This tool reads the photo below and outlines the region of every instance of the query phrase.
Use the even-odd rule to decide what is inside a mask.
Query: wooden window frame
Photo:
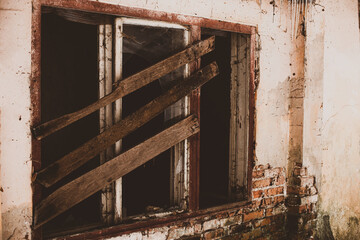
[[[149,220],[147,221],[115,226],[104,229],[81,234],[77,234],[75,238],[71,237],[67,239],[92,239],[100,237],[110,237],[125,233],[142,230],[183,220],[194,217],[241,207],[252,200],[251,192],[252,186],[252,170],[254,163],[254,156],[255,146],[254,142],[255,134],[255,128],[254,124],[255,116],[255,65],[256,27],[242,24],[211,19],[178,14],[117,5],[95,1],[79,0],[33,0],[32,23],[32,45],[31,60],[32,58],[30,89],[31,105],[31,125],[35,126],[41,123],[41,6],[71,9],[75,10],[130,17],[188,25],[190,29],[190,43],[199,41],[201,37],[201,28],[208,28],[244,34],[250,36],[249,92],[249,122],[247,178],[247,200],[241,202],[237,202],[207,209],[199,210],[199,180],[200,132],[189,139],[189,143],[190,147],[189,152],[189,211],[178,215]],[[32,136],[32,146],[31,157],[33,165],[33,171],[36,172],[41,169],[41,142]],[[190,100],[190,114],[196,114],[200,119],[200,90],[198,89],[189,96]],[[33,190],[33,205],[38,204],[41,200],[42,187],[38,184],[34,182],[32,186]],[[200,61],[190,63],[189,70],[191,74],[200,68]],[[39,228],[32,232],[33,239],[42,239],[42,230]]]

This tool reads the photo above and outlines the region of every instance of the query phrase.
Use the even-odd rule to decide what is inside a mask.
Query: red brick
[[[283,185],[285,182],[285,177],[282,175],[277,178],[276,179],[274,183],[276,185]]]
[[[265,177],[268,178],[273,178],[279,176],[279,175],[282,171],[282,168],[272,168],[274,169],[269,169],[265,170]]]
[[[253,191],[253,198],[260,198],[262,196],[263,192],[263,190],[256,190],[258,191]]]
[[[284,196],[276,196],[278,197],[274,197],[274,204],[276,204],[283,203],[285,200]]]
[[[218,229],[204,233],[204,239],[209,240],[219,238],[224,236],[225,234],[225,232],[223,228],[218,228]]]
[[[265,210],[265,215],[266,217],[273,216],[273,208],[269,208]]]
[[[264,198],[262,202],[261,206],[264,207],[268,206],[272,204],[273,200],[272,198]]]
[[[251,208],[259,208],[261,206],[262,202],[262,200],[255,200],[251,202],[253,203],[252,204]]]
[[[270,218],[267,218],[259,220],[254,223],[254,227],[256,228],[271,224],[271,220]]]
[[[282,194],[284,191],[284,187],[274,187],[276,188],[271,188],[264,190],[265,196],[272,196]]]
[[[243,221],[246,222],[254,219],[258,219],[263,217],[264,215],[264,213],[262,209],[257,211],[244,214]]]
[[[271,185],[271,179],[265,179],[261,180],[253,181],[253,188],[258,188],[267,187]]]
[[[258,171],[253,171],[252,173],[252,177],[255,178],[259,178],[264,177],[264,172],[266,171],[262,170],[256,170]]]
[[[312,176],[308,177],[299,177],[295,179],[295,183],[300,186],[303,187],[309,186],[313,186],[315,181],[315,178]]]

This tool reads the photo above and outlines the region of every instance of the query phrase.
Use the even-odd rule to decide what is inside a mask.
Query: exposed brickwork
[[[252,198],[249,203],[240,207],[213,213],[208,213],[198,216],[184,219],[156,228],[152,228],[123,235],[117,238],[118,240],[127,239],[145,239],[149,240],[162,239],[202,240],[211,239],[222,239],[226,240],[239,239],[265,240],[280,239],[310,239],[312,235],[312,231],[315,227],[317,194],[317,191],[314,185],[315,179],[308,175],[306,168],[296,167],[294,171],[292,185],[288,187],[284,168],[272,168],[268,165],[260,165],[253,168],[252,176]]]
[[[212,214],[210,214],[176,222],[169,226],[158,228],[153,228],[148,230],[122,235],[119,239],[141,238],[139,234],[143,235],[141,239],[167,239],[196,240],[219,239],[229,240],[248,239],[266,240],[277,239],[287,239],[285,234],[286,216],[287,211],[285,205],[285,168],[270,168],[270,166],[264,166],[260,165],[255,167],[252,174],[253,178],[252,201],[245,205],[236,209],[227,210]],[[161,231],[161,238],[158,236]]]
[[[259,165],[255,167],[252,175],[253,179],[252,200],[251,204],[247,205],[242,208],[235,211],[229,211],[220,219],[218,215],[215,219],[210,219],[203,222],[199,219],[202,227],[196,239],[223,239],[227,240],[236,239],[262,239],[266,240],[273,239],[286,239],[285,232],[286,219],[285,194],[285,168],[270,168],[270,166]]]
[[[313,176],[309,176],[306,168],[300,166],[296,166],[293,172],[292,179],[292,185],[287,186],[287,192],[286,205],[288,209],[287,228],[287,232],[289,239],[313,239],[313,231],[316,227],[316,204],[318,200],[317,190],[315,186],[315,179]]]

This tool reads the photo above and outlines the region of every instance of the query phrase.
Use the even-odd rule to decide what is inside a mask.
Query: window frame
[[[249,121],[247,179],[247,200],[205,209],[199,210],[199,180],[200,132],[189,139],[189,201],[188,212],[177,214],[179,215],[154,219],[128,224],[117,225],[100,230],[95,230],[88,233],[81,233],[76,235],[88,238],[92,238],[96,236],[108,237],[115,236],[128,232],[138,231],[194,217],[241,207],[252,200],[251,192],[252,186],[252,171],[254,163],[255,147],[254,141],[255,137],[255,73],[256,27],[242,24],[186,15],[124,6],[95,1],[79,0],[33,0],[31,56],[32,63],[31,68],[30,93],[31,103],[31,126],[35,126],[41,124],[41,8],[42,6],[71,9],[82,11],[130,17],[174,23],[189,26],[190,36],[190,44],[195,42],[201,39],[201,28],[208,28],[244,34],[250,36],[249,92]],[[32,136],[31,158],[34,172],[41,170],[41,142]],[[195,114],[200,117],[200,89],[193,92],[189,97],[190,101],[190,114]],[[38,184],[34,182],[32,186],[33,190],[33,205],[37,205],[41,200],[42,187]],[[192,73],[200,68],[200,60],[189,64],[189,72]],[[41,227],[32,231],[33,239],[42,239]]]

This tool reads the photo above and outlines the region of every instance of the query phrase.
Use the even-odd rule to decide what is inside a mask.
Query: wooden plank
[[[186,64],[191,62],[214,49],[214,44],[215,38],[211,37],[192,46],[166,59],[159,62],[144,70],[125,79],[120,82],[118,87],[110,94],[90,105],[76,112],[67,114],[61,117],[52,120],[33,128],[33,135],[39,140],[63,128],[80,119],[126,95],[148,84],[153,81]]]
[[[36,180],[46,187],[49,187],[84,164],[90,159],[94,157],[102,151],[149,121],[162,112],[168,107],[198,88],[218,74],[218,68],[217,63],[213,62],[185,80],[180,80],[178,84],[169,90],[127,117],[117,123],[80,147],[37,173]]]
[[[189,139],[189,184],[190,182],[189,191],[189,209],[192,211],[197,211],[199,208],[199,202],[200,168],[200,132]],[[200,89],[196,89],[191,93],[190,98],[190,114],[194,114],[198,117],[200,122],[200,101],[201,93]],[[191,38],[190,41],[195,42],[201,39],[201,28],[198,26],[191,26],[190,29]],[[198,59],[190,64],[190,68],[189,70],[191,74],[200,68],[200,60],[202,59]]]
[[[51,7],[62,8],[66,8],[90,12],[97,12],[103,14],[108,14],[116,16],[124,16],[155,20],[168,22],[186,25],[195,25],[199,27],[217,29],[225,31],[237,32],[246,34],[250,34],[253,27],[248,25],[214,19],[205,18],[175,13],[171,13],[163,11],[150,10],[142,8],[138,8],[131,6],[124,6],[120,4],[108,3],[103,2],[99,1],[79,0],[41,0],[42,5]]]
[[[229,151],[229,197],[232,201],[245,199],[246,195],[246,189],[247,177],[246,172],[248,156],[248,108],[249,100],[248,102],[249,62],[250,64],[249,52],[250,40],[248,36],[244,36],[236,33],[231,33],[231,77],[230,100],[231,109],[230,126]]]
[[[237,151],[236,152],[237,145],[236,136],[237,130],[236,132],[237,122],[237,112],[238,92],[237,84],[239,76],[238,75],[238,43],[237,39],[239,35],[235,33],[231,33],[231,63],[230,61],[231,69],[230,92],[230,123],[229,146],[229,176],[228,195],[229,199],[234,200],[235,196],[232,189],[235,189],[236,183],[236,167]]]
[[[259,51],[256,51],[256,46],[258,42],[257,35],[257,31],[255,27],[251,28],[250,46],[249,55],[250,53],[249,76],[250,74],[249,87],[249,122],[248,145],[248,163],[247,180],[248,200],[252,200],[252,174],[253,168],[255,164],[255,147],[256,131],[255,124],[256,120],[255,109],[255,103],[256,95],[255,82],[258,75],[255,75],[256,70],[259,70],[258,61],[258,57]]]
[[[175,124],[151,138],[107,162],[93,170],[85,174],[60,188],[43,200],[35,209],[35,228],[37,228],[98,191],[110,183],[130,172],[176,144],[196,133],[199,132],[199,124],[196,116],[191,116]]]

